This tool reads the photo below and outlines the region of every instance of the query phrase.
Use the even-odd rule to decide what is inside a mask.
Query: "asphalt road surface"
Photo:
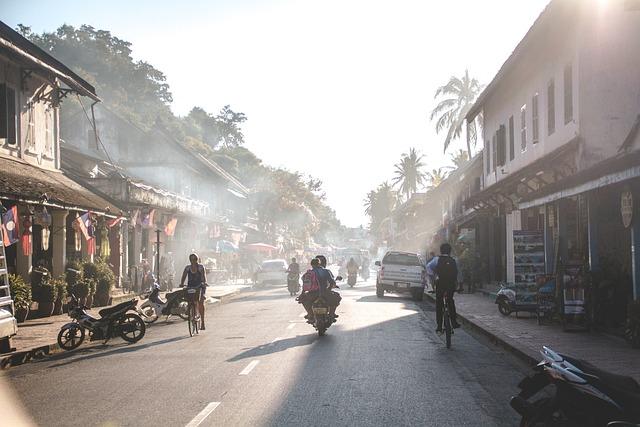
[[[245,293],[230,302],[208,311],[207,330],[190,339],[186,322],[178,321],[152,325],[138,344],[128,345],[117,339],[105,346],[85,343],[79,350],[10,369],[4,375],[37,425],[48,426],[442,426],[511,426],[519,423],[507,401],[527,368],[507,355],[461,330],[455,332],[452,350],[445,349],[443,338],[434,332],[434,308],[429,302],[415,303],[410,298],[392,295],[377,299],[372,279],[351,289],[342,284],[343,303],[338,310],[340,317],[324,337],[318,337],[313,328],[304,322],[302,309],[283,287],[268,287]]]

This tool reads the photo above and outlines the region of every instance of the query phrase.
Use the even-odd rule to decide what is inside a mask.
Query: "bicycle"
[[[447,300],[448,293],[445,291],[443,295],[443,321],[445,333],[446,342],[446,346],[449,350],[451,347],[451,338],[453,331],[452,323],[448,305]]]
[[[197,312],[197,305],[200,299],[201,288],[187,288],[185,296],[188,303],[188,321],[189,333],[191,337],[195,334],[199,334],[198,322],[200,321],[200,316],[196,314]]]

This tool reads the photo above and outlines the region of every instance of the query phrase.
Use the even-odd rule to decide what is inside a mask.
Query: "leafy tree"
[[[385,239],[387,229],[384,226],[386,222],[391,217],[393,210],[397,204],[397,196],[391,185],[387,182],[382,182],[375,190],[371,190],[367,195],[364,201],[365,214],[370,217],[370,231],[379,242]]]
[[[439,167],[441,168],[434,169],[426,174],[426,178],[429,184],[427,188],[432,189],[438,187],[446,178],[448,174],[447,167]]]
[[[188,135],[199,139],[209,146],[214,149],[220,146],[227,148],[236,147],[240,146],[244,144],[244,137],[241,126],[247,119],[243,113],[238,113],[232,110],[230,106],[226,104],[216,116],[210,114],[200,107],[194,107],[185,119],[184,124]]]
[[[469,158],[468,152],[464,150],[460,149],[458,151],[452,154],[451,154],[450,158],[452,162],[455,166],[455,168],[458,168],[462,166],[466,163],[468,162]]]
[[[416,148],[411,148],[408,154],[403,154],[400,162],[395,165],[395,176],[393,180],[393,185],[399,188],[400,193],[405,195],[407,200],[409,199],[411,195],[417,191],[418,186],[422,185],[425,179],[425,174],[421,171],[424,166],[422,160],[423,156],[417,154]]]
[[[442,86],[437,89],[434,98],[441,98],[437,105],[432,111],[430,117],[431,120],[436,119],[436,132],[439,133],[445,129],[447,133],[444,143],[444,153],[447,150],[452,140],[459,138],[461,134],[466,115],[470,110],[483,87],[476,79],[469,76],[468,70],[465,70],[465,74],[460,78],[453,75],[447,84]],[[478,131],[481,125],[480,115],[472,122],[467,124],[466,141],[469,158],[472,158],[472,153],[471,146],[476,144]]]

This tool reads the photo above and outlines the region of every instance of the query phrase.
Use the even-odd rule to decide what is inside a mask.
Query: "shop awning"
[[[549,203],[563,198],[570,197],[589,191],[615,184],[631,179],[640,177],[640,149],[631,153],[622,153],[610,159],[601,162],[588,169],[575,174],[562,181],[552,184],[540,191],[532,194],[522,200],[519,204],[519,209],[524,209]]]
[[[88,210],[116,218],[121,212],[121,208],[99,196],[71,179],[59,171],[45,170],[16,159],[0,157],[0,198],[16,200],[17,201],[79,211]]]

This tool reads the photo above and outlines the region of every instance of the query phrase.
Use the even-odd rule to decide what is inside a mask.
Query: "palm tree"
[[[364,201],[365,212],[371,219],[370,229],[373,234],[380,238],[385,235],[385,231],[382,226],[387,219],[391,216],[392,212],[396,205],[396,194],[392,187],[388,182],[384,182],[375,189],[370,191],[367,195]]]
[[[411,148],[408,154],[404,153],[399,163],[395,164],[395,176],[393,180],[393,187],[399,187],[399,192],[405,195],[407,200],[409,199],[411,195],[417,191],[418,187],[424,183],[425,175],[422,169],[424,165],[422,161],[423,156],[418,154],[415,148]]]
[[[431,112],[430,120],[437,118],[436,123],[436,132],[440,133],[443,129],[447,129],[447,135],[444,142],[444,153],[448,148],[451,141],[460,137],[465,117],[473,105],[483,86],[476,79],[469,76],[468,70],[465,70],[465,74],[461,79],[453,75],[447,84],[437,89],[434,98],[442,98]],[[467,124],[466,135],[467,151],[470,159],[472,156],[471,145],[476,143],[478,131],[481,125],[481,120],[479,115],[475,120]]]
[[[447,169],[451,169],[448,167],[441,167],[426,173],[426,178],[429,183],[428,188],[433,189],[439,186],[446,178],[448,174]]]
[[[469,157],[468,152],[462,149],[459,149],[459,150],[451,155],[450,158],[456,168],[458,168],[465,164],[469,159]]]

